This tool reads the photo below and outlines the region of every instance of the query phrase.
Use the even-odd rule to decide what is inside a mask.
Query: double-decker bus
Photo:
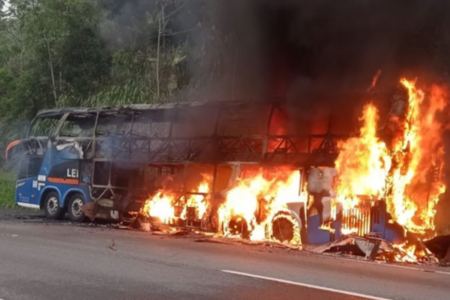
[[[306,178],[318,170],[333,168],[337,156],[336,141],[348,135],[332,133],[333,124],[340,124],[339,115],[316,117],[317,124],[285,103],[271,102],[244,103],[240,102],[193,102],[184,103],[149,105],[133,105],[125,107],[83,108],[65,108],[40,111],[31,123],[26,138],[11,143],[6,150],[6,158],[19,158],[20,169],[16,187],[16,203],[20,206],[44,210],[46,217],[52,219],[60,219],[67,213],[71,221],[79,222],[87,218],[104,218],[118,220],[140,212],[146,199],[163,188],[172,190],[181,204],[187,206],[182,200],[192,193],[205,198],[212,204],[212,210],[205,220],[197,220],[195,214],[188,214],[183,221],[183,226],[197,226],[206,230],[218,230],[219,224],[214,223],[215,210],[221,202],[223,193],[240,174],[255,167],[262,168],[268,173],[275,168],[283,167],[299,173],[299,196],[305,186]],[[291,215],[299,223],[303,242],[319,243],[329,241],[339,237],[345,221],[341,212],[331,224],[323,225],[330,220],[330,195],[310,192],[307,199],[313,199],[310,204],[294,198],[288,205]],[[353,213],[367,215],[363,224],[355,224],[360,235],[372,231],[385,231],[384,218],[370,206]],[[211,177],[210,187],[207,192],[194,191],[201,179],[203,173]],[[346,212],[347,220],[353,220],[352,212]],[[377,218],[370,218],[374,213]]]

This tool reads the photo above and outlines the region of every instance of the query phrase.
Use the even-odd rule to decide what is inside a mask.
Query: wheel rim
[[[78,198],[77,198],[72,201],[71,208],[72,215],[75,217],[80,217],[83,213],[82,209],[81,208],[83,207],[83,203],[82,199]]]
[[[47,211],[52,215],[56,214],[59,208],[59,205],[57,197],[53,196],[52,197],[51,196],[47,202]]]

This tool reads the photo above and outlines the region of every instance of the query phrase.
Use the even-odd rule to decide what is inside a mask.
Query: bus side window
[[[19,178],[17,179],[23,179],[38,176],[40,171],[43,160],[43,157],[25,157],[22,161],[19,174]]]
[[[60,128],[59,136],[64,137],[91,137],[93,136],[96,114],[76,114],[74,113],[69,115],[68,119],[65,121],[61,129]]]
[[[30,136],[37,137],[46,137],[52,135],[55,131],[57,127],[59,119],[47,118],[41,117],[43,118],[38,118],[33,125],[33,126],[30,131]]]
[[[82,129],[79,125],[78,123],[70,121],[66,121],[61,129],[59,133],[60,136],[67,137],[78,137],[82,131]]]

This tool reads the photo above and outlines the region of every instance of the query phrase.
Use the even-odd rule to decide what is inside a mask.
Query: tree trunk
[[[156,79],[157,99],[159,102],[160,98],[160,69],[159,71],[160,63],[160,55],[161,41],[162,31],[163,25],[162,27],[162,22],[164,22],[164,4],[162,4],[161,13],[161,14],[158,19],[158,30],[157,49],[156,72]]]
[[[54,68],[51,54],[50,45],[46,37],[46,35],[44,31],[44,38],[46,42],[49,60],[48,59],[48,64],[50,69],[52,84],[53,93],[54,97],[55,105],[57,105],[57,98],[58,100],[57,93],[56,83],[55,81]]]

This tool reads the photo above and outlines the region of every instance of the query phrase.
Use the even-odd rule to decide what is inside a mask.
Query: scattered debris
[[[181,230],[179,231],[171,232],[153,231],[152,232],[153,235],[168,236],[185,236],[190,234],[190,232],[189,231],[185,231]]]
[[[95,217],[98,211],[98,208],[93,201],[82,206],[81,209],[84,213],[86,217],[88,217],[91,221],[92,223],[95,219]]]
[[[117,249],[115,247],[115,243],[113,238],[112,241],[109,247],[110,249],[116,251]]]
[[[15,219],[24,220],[34,220],[38,219],[42,220],[46,218],[45,217],[44,215],[12,215]]]
[[[271,247],[297,251],[304,250],[314,253],[334,253],[340,255],[349,255],[362,257],[363,259],[373,261],[377,260],[394,262],[427,263],[431,264],[438,263],[439,257],[441,265],[446,264],[450,265],[450,236],[444,237],[439,237],[424,242],[415,235],[408,236],[409,239],[413,241],[414,249],[422,254],[419,261],[413,252],[403,249],[402,245],[395,245],[383,239],[373,236],[367,236],[363,237],[354,235],[347,235],[336,241],[317,246],[309,245],[294,245],[273,241],[253,241],[237,237],[233,238],[229,237],[225,238],[209,232],[200,232],[194,229],[187,229],[182,227],[170,226],[166,224],[144,220],[137,218],[134,222],[128,225],[118,224],[111,224],[110,227],[122,230],[130,230],[135,229],[149,232],[153,235],[170,237],[181,236],[194,238],[194,242],[201,242],[236,245],[243,244],[243,245]],[[117,249],[112,246],[113,251]],[[93,222],[91,226],[95,226]]]
[[[378,260],[393,262],[422,263],[434,264],[439,262],[438,261],[433,250],[428,248],[417,236],[414,241],[409,243],[409,247],[403,247],[406,245],[395,245],[383,239],[369,236],[363,237],[359,236],[347,235],[333,242],[315,247],[308,246],[308,251],[315,253],[325,253],[348,254],[359,256],[363,256],[365,260],[369,260],[373,261]]]
[[[147,232],[150,231],[151,231],[152,227],[150,222],[143,222],[138,220],[139,229]]]
[[[122,230],[129,230],[131,229],[130,226],[128,226],[118,223],[120,224],[111,224],[111,227]]]
[[[445,266],[450,266],[450,235],[445,235],[441,236],[438,236],[431,239],[423,242],[424,246],[432,252],[440,261],[439,260],[440,265]]]
[[[227,238],[211,236],[212,237],[206,237],[206,236],[201,238],[195,239],[194,242],[205,242],[214,243],[235,245],[236,244],[241,244],[253,246],[262,246],[286,249],[291,250],[303,250],[303,246],[296,246],[290,245],[286,243],[282,243],[270,241],[252,241],[244,239],[238,238]]]

